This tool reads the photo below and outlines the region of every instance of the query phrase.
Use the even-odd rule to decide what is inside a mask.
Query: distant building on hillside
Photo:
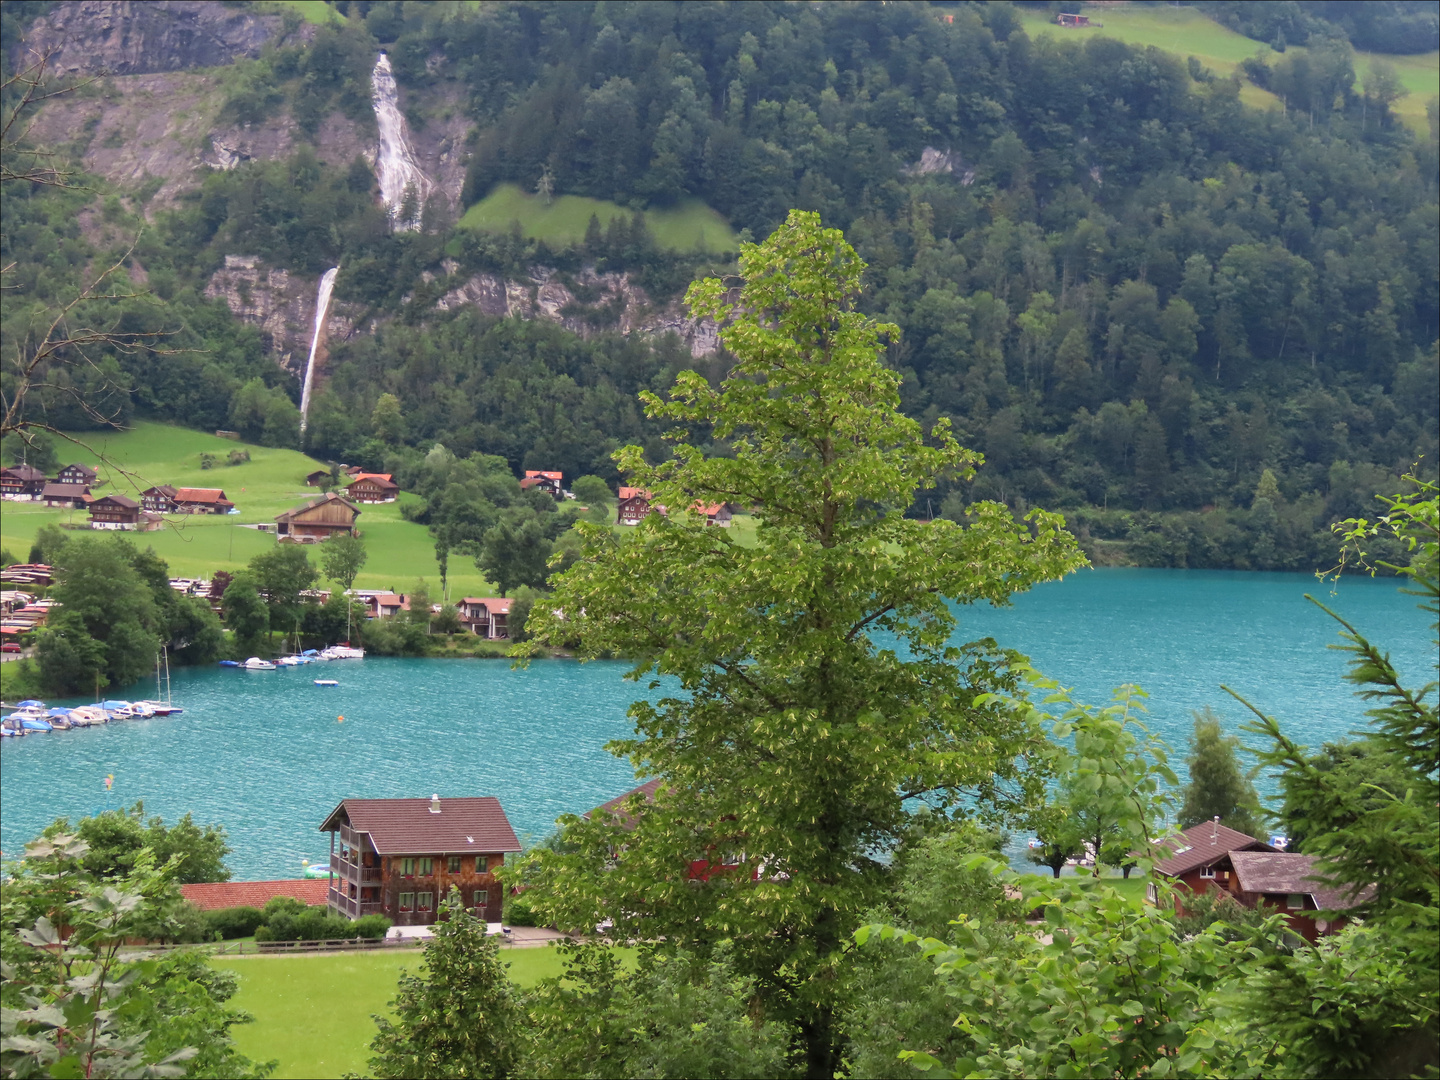
[[[96,483],[98,474],[95,469],[83,464],[73,463],[59,470],[54,482],[65,484],[77,484],[89,487]]]
[[[617,524],[629,526],[636,525],[652,512],[656,512],[651,505],[651,492],[645,489],[635,487],[621,486],[618,490]]]
[[[358,534],[356,523],[361,511],[357,506],[338,494],[330,492],[276,517],[276,529],[280,542],[311,542],[322,541],[341,533]]]
[[[177,488],[174,497],[176,509],[179,513],[196,514],[225,514],[234,508],[234,503],[227,499],[222,489],[193,488]]]
[[[392,480],[392,474],[360,473],[345,489],[346,497],[355,503],[388,503],[396,500],[400,490],[398,485]]]
[[[12,500],[32,500],[39,498],[47,481],[43,471],[33,466],[24,463],[0,469],[0,497]]]
[[[732,511],[724,504],[712,504],[696,503],[692,508],[692,512],[704,517],[708,525],[726,528],[730,528],[732,521]]]
[[[1055,18],[1056,24],[1063,27],[1069,27],[1073,28],[1088,27],[1092,25],[1088,16],[1083,14],[1058,13]]]
[[[101,498],[89,500],[90,528],[101,530],[150,531],[160,526],[162,520],[158,515],[144,510],[137,501],[123,495],[111,494]]]
[[[564,497],[563,484],[563,476],[562,472],[532,470],[526,470],[523,478],[520,482],[520,487],[524,490],[538,488],[547,492],[558,500]]]
[[[473,633],[489,640],[508,640],[508,618],[513,602],[512,598],[467,598],[461,600],[457,608],[461,623]]]
[[[163,484],[150,487],[141,493],[141,503],[144,509],[156,513],[175,513],[175,497],[178,489],[172,485]]]
[[[320,469],[308,473],[305,478],[305,482],[307,486],[316,487],[321,486],[325,479],[331,476],[330,470]]]
[[[85,506],[89,498],[89,485],[54,482],[47,482],[41,492],[41,500],[45,505],[54,507],[81,508]]]
[[[489,923],[501,921],[502,887],[494,872],[503,864],[505,855],[522,849],[498,800],[493,797],[441,798],[435,795],[430,799],[344,799],[318,827],[331,835],[329,906],[333,912],[353,919],[375,912],[389,917],[396,926],[434,924],[440,902],[455,888],[466,907]]]

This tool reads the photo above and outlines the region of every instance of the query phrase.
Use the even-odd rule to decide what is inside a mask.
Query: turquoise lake
[[[369,659],[263,673],[214,668],[177,670],[172,689],[184,716],[4,740],[0,760],[0,848],[11,857],[56,816],[77,817],[140,799],[169,822],[189,810],[198,822],[224,824],[234,850],[229,860],[237,880],[300,876],[303,859],[323,859],[329,847],[317,824],[342,797],[497,795],[523,841],[536,842],[550,830],[557,815],[589,809],[633,786],[629,764],[604,753],[605,741],[630,734],[625,711],[640,689],[616,662],[544,661],[518,671],[502,661]],[[1279,719],[1293,738],[1312,746],[1345,736],[1363,722],[1363,707],[1343,681],[1343,655],[1325,647],[1336,642],[1337,624],[1303,598],[1313,593],[1388,650],[1411,686],[1434,680],[1436,657],[1424,613],[1390,581],[1347,577],[1334,595],[1308,575],[1200,571],[1090,570],[1018,597],[1012,609],[962,609],[960,639],[988,636],[1030,655],[1037,666],[1089,702],[1102,703],[1119,683],[1137,682],[1150,694],[1148,724],[1183,755],[1194,710],[1210,704],[1236,729],[1243,709],[1219,688],[1224,682]],[[142,683],[119,696],[150,697],[154,685]],[[316,688],[316,677],[339,679],[339,687]],[[115,775],[114,793],[104,792],[105,775]]]

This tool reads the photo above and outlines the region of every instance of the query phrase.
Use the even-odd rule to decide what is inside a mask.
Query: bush
[[[363,916],[352,923],[350,930],[352,936],[374,940],[383,939],[393,923],[388,917],[380,914],[372,914]]]
[[[265,917],[261,909],[245,906],[212,911],[205,913],[205,920],[212,933],[218,934],[221,940],[231,940],[256,934]]]
[[[505,896],[502,915],[503,923],[511,926],[532,927],[537,925],[536,918],[530,904],[522,894]]]
[[[266,904],[263,910],[263,921],[268,924],[281,915],[298,915],[307,911],[308,907],[304,902],[292,897],[277,896],[271,898]]]

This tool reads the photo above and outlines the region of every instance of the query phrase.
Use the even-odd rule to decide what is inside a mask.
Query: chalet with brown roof
[[[182,897],[203,911],[208,911],[242,907],[263,908],[268,901],[276,897],[287,897],[299,900],[311,907],[327,904],[330,886],[326,879],[312,879],[201,883],[185,884],[181,886]]]
[[[632,831],[639,824],[637,819],[624,808],[633,796],[642,796],[645,806],[653,803],[660,789],[664,784],[663,779],[655,778],[608,801],[582,815],[585,819],[597,819],[601,821],[612,821],[627,831]]]
[[[47,481],[43,471],[33,466],[24,463],[0,469],[0,497],[12,500],[32,500],[39,497]]]
[[[276,517],[276,531],[281,542],[319,542],[341,533],[358,534],[356,523],[361,510],[339,494],[329,492]]]
[[[305,478],[305,482],[307,486],[318,487],[331,475],[328,469],[320,469],[308,473]]]
[[[395,501],[400,491],[399,486],[392,480],[392,474],[360,473],[345,489],[346,497],[357,503],[385,503]]]
[[[96,483],[98,475],[95,469],[80,463],[73,463],[59,470],[54,482],[65,484],[77,484],[89,487]]]
[[[234,508],[234,503],[227,499],[222,489],[191,488],[177,488],[173,497],[176,512],[190,514],[225,514]]]
[[[655,510],[651,504],[651,492],[646,489],[621,485],[618,490],[618,499],[617,524],[631,526],[636,525]]]
[[[466,598],[461,600],[457,608],[460,620],[473,634],[492,640],[508,640],[508,618],[514,598]]]
[[[1228,857],[1230,894],[1244,906],[1254,908],[1263,906],[1283,911],[1292,930],[1312,943],[1321,936],[1338,932],[1348,921],[1344,915],[1321,917],[1318,912],[1344,913],[1360,907],[1374,895],[1373,885],[1357,888],[1339,887],[1325,882],[1316,856],[1270,851],[1234,851]]]
[[[489,923],[501,921],[502,888],[495,874],[507,854],[522,849],[498,800],[493,797],[444,798],[436,796],[429,799],[344,799],[318,827],[332,834],[328,904],[333,912],[352,918],[374,913],[384,914],[398,926],[434,924],[439,904],[452,888],[459,890],[464,905]]]
[[[98,499],[91,499],[88,505],[90,515],[89,528],[103,530],[146,531],[159,527],[161,520],[158,516],[143,509],[137,501],[123,495],[111,494]]]
[[[43,487],[40,498],[45,505],[54,507],[83,508],[89,500],[89,485],[52,482],[47,482]]]
[[[526,470],[519,484],[522,490],[537,488],[545,491],[558,500],[564,497],[563,486],[563,473],[554,471]]]
[[[1237,851],[1258,851],[1274,853],[1277,849],[1264,841],[1219,824],[1218,820],[1191,827],[1163,840],[1157,845],[1165,855],[1154,864],[1155,874],[1171,879],[1194,894],[1217,888],[1229,890],[1230,854]],[[1175,901],[1177,914],[1184,914],[1183,904],[1178,894]]]
[[[155,513],[172,513],[176,511],[175,497],[178,489],[172,485],[162,484],[152,486],[141,493],[141,504],[145,510]]]

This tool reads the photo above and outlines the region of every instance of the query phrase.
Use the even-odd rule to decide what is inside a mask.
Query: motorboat
[[[232,660],[222,660],[218,662],[218,666],[234,668],[238,668],[242,666],[240,662]]]
[[[109,721],[109,717],[104,710],[97,706],[83,706],[70,711],[70,720],[72,725],[86,727],[104,724]]]
[[[132,717],[137,719],[146,718],[153,718],[155,715],[155,709],[149,702],[143,701],[138,701],[131,704]]]
[[[262,659],[258,657],[250,657],[240,666],[249,671],[271,671],[276,670],[276,664]]]
[[[162,717],[166,717],[184,712],[182,708],[169,703],[157,701],[147,701],[143,703],[152,710],[153,716]]]
[[[318,687],[331,687],[339,685],[338,680],[330,679],[314,679],[314,685]]]
[[[70,710],[62,708],[50,708],[45,715],[45,719],[57,730],[69,730],[74,726],[70,719]]]
[[[332,660],[364,658],[364,649],[341,645],[336,645],[323,650],[320,655],[323,659]]]
[[[16,706],[18,710],[22,710],[37,709],[43,712],[47,707],[45,702],[34,699],[27,699],[18,702]]]
[[[47,720],[39,717],[29,716],[25,716],[20,721],[21,726],[24,730],[34,732],[49,732],[54,730],[53,725]]]
[[[120,700],[108,700],[101,703],[100,708],[104,710],[112,721],[128,720],[134,718],[135,714],[131,702]]]

